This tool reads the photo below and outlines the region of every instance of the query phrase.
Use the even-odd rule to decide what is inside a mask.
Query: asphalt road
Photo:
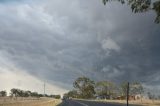
[[[97,102],[93,101],[89,101],[75,100],[64,100],[62,104],[59,106],[127,106],[124,104],[117,104],[107,103]],[[129,106],[131,106],[130,104]]]

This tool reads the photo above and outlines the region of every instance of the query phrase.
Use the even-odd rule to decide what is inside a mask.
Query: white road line
[[[89,106],[87,104],[77,101],[73,101],[80,104],[84,106]]]

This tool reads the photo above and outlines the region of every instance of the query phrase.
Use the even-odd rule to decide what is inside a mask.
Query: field
[[[160,100],[141,100],[143,101],[137,100],[132,100],[134,101],[129,101],[129,104],[131,104],[135,106],[160,106]],[[105,102],[116,103],[120,104],[118,103],[122,104],[126,104],[126,101],[124,100],[94,100],[92,101]]]
[[[57,106],[61,101],[62,100],[47,98],[12,98],[7,97],[3,98],[0,98],[0,106]]]

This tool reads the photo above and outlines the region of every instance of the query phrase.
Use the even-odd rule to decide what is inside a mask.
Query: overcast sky
[[[149,87],[160,88],[160,32],[160,24],[154,24],[155,13],[152,11],[140,14],[136,14],[132,13],[130,7],[116,2],[110,3],[104,6],[100,0],[0,0],[0,85],[1,83],[0,90],[4,89],[9,90],[14,87],[29,90],[37,91],[41,93],[43,92],[43,83],[47,82],[47,93],[63,93],[72,88],[72,84],[75,79],[80,76],[86,76],[96,81],[103,80],[109,80],[118,83],[125,81],[139,81]]]

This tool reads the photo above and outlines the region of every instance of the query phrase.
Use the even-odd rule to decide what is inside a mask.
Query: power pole
[[[44,98],[45,96],[45,86],[46,86],[44,81]]]
[[[128,81],[127,88],[127,106],[129,106],[129,83]]]

